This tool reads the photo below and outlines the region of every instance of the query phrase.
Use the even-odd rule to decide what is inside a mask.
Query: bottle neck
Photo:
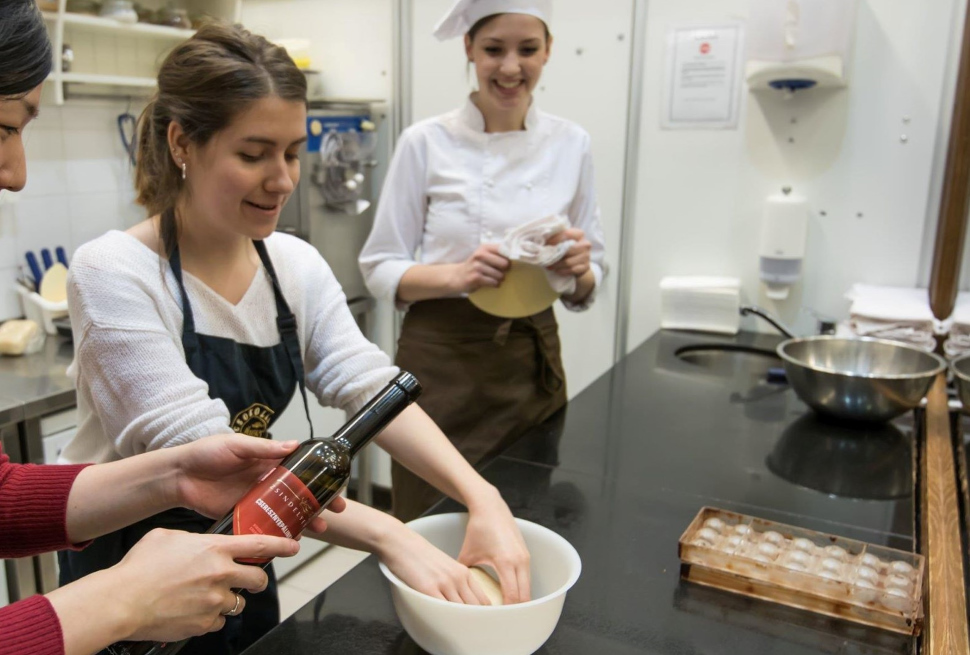
[[[353,457],[374,438],[395,418],[419,396],[421,388],[415,377],[409,373],[402,371],[379,393],[373,398],[353,417],[330,438],[345,446]]]

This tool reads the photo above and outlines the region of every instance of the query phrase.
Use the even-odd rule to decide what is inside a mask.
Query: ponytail
[[[164,115],[156,94],[141,113],[138,123],[137,163],[135,173],[135,184],[137,192],[137,202],[147,208],[149,215],[160,214],[160,230],[163,248],[163,253],[166,257],[171,254],[178,242],[178,226],[172,210],[185,185],[181,177],[181,171],[176,165],[168,149],[167,131],[171,118]]]

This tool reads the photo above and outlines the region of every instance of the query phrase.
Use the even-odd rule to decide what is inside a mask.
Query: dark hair
[[[34,0],[0,0],[0,97],[16,97],[25,95],[42,83],[52,70],[52,48],[42,16]]]
[[[496,18],[504,14],[498,13],[487,16],[480,19],[468,30],[467,35],[471,41],[474,41],[476,35],[483,27]],[[545,39],[547,43],[550,40],[551,36],[548,26],[544,21],[542,21],[545,33]]]
[[[306,102],[306,79],[284,49],[236,25],[211,21],[199,29],[195,35],[175,48],[165,59],[158,74],[158,90],[140,116],[135,184],[138,202],[146,207],[150,215],[161,214],[161,237],[165,254],[170,256],[178,241],[178,227],[173,210],[185,185],[169,150],[168,133],[169,124],[176,121],[191,142],[203,146],[218,132],[227,127],[238,114],[260,99],[273,96],[290,101]]]

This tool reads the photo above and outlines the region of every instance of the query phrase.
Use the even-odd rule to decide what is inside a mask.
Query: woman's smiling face
[[[256,101],[232,120],[229,126],[217,133],[202,147],[191,144],[179,136],[180,128],[172,124],[170,135],[173,153],[186,163],[187,196],[183,199],[192,207],[194,215],[208,223],[207,227],[218,232],[239,234],[251,239],[264,239],[275,230],[282,208],[296,187],[300,174],[299,149],[306,140],[306,104],[271,96]]]
[[[478,100],[483,111],[525,111],[530,104],[533,90],[536,86],[550,54],[551,38],[547,38],[546,26],[540,19],[526,14],[507,13],[495,16],[478,29],[473,40],[466,35],[465,42],[467,58],[474,63],[479,86]]]

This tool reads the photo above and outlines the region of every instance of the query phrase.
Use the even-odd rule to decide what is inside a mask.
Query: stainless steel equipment
[[[296,191],[283,209],[277,229],[303,238],[319,250],[339,281],[349,301],[370,297],[356,261],[372,226],[379,184],[373,177],[378,163],[378,130],[380,121],[372,103],[362,102],[312,101],[308,110],[307,129],[308,141],[301,153],[301,180]]]
[[[795,337],[785,326],[762,310],[752,307],[741,307],[742,315],[753,313],[766,319],[789,338],[777,347],[790,384],[801,399],[819,413],[843,419],[874,422],[886,421],[918,406],[938,374],[946,370],[947,364],[941,357],[899,342],[865,337],[843,338],[832,336]]]
[[[850,339],[828,336],[786,340],[778,346],[778,354],[782,358],[790,384],[799,396],[816,411],[841,418],[864,421],[887,421],[916,407],[927,393],[937,375],[946,370],[946,362],[936,355],[893,341],[869,338]]]
[[[311,100],[309,104],[307,123],[307,144],[300,152],[301,182],[282,211],[277,229],[306,240],[320,252],[344,290],[351,311],[363,334],[374,342],[372,315],[377,303],[369,294],[358,265],[358,257],[371,230],[381,181],[379,176],[384,168],[382,141],[383,111],[380,101]],[[355,460],[357,499],[366,504],[372,503],[371,455],[375,446],[369,446]]]

